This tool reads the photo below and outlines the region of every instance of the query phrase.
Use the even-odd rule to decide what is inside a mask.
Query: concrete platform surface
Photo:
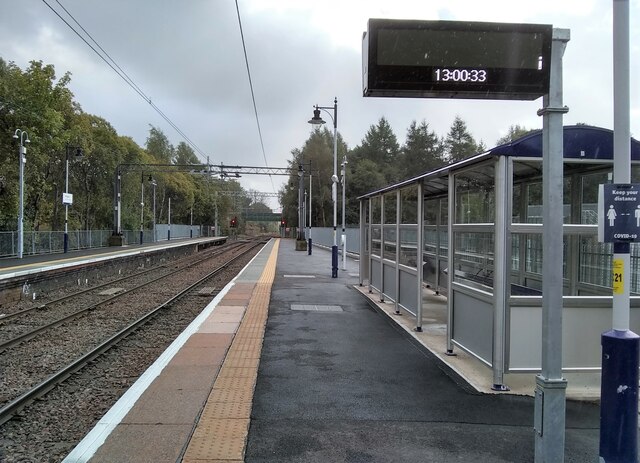
[[[246,462],[398,462],[414,461],[445,462],[525,462],[534,460],[533,399],[527,396],[483,394],[472,388],[389,317],[376,311],[368,300],[353,287],[358,284],[356,262],[348,259],[348,268],[335,279],[331,279],[331,257],[329,252],[315,249],[312,256],[295,250],[294,241],[282,240],[280,248],[255,392],[245,458]],[[597,461],[599,432],[599,408],[585,402],[567,402],[566,462]],[[293,305],[339,306],[343,311],[291,310]],[[316,278],[294,278],[295,275],[312,275]]]

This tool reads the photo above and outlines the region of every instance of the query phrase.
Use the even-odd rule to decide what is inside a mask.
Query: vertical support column
[[[400,254],[400,234],[401,210],[401,190],[396,190],[396,209],[395,232],[396,237],[395,240],[396,244],[395,251],[395,266],[394,279],[396,291],[395,304],[395,311],[396,315],[401,315],[399,303],[400,295],[400,271],[399,266]]]
[[[507,156],[499,156],[495,165],[495,212],[494,235],[494,268],[493,289],[494,297],[493,332],[493,344],[492,359],[493,381],[492,390],[505,391],[510,390],[504,383],[504,373],[506,365],[507,314],[510,291],[511,269],[509,256],[511,237],[509,230],[509,224],[511,217],[508,205],[507,168],[508,160]]]
[[[21,259],[23,258],[24,248],[24,169],[26,161],[26,148],[23,144],[22,137],[22,133],[20,136],[19,161],[19,205],[18,228],[18,253],[17,257]]]
[[[167,236],[167,240],[170,241],[171,237],[171,196],[169,196],[168,201],[168,223]]]
[[[578,235],[568,235],[568,255],[570,260],[567,263],[567,278],[570,285],[569,290],[569,294],[574,295],[578,294],[578,284],[580,280],[579,276],[580,256],[580,243],[581,237]],[[575,205],[581,204],[581,190],[576,186],[580,185],[581,175],[575,173],[571,179],[570,204]],[[581,223],[581,216],[582,212],[580,207],[571,207],[571,223]]]
[[[380,302],[384,302],[384,284],[385,280],[384,275],[384,251],[385,253],[384,244],[384,240],[385,232],[384,234],[385,216],[385,206],[384,208],[385,201],[384,194],[380,194],[381,212],[381,218],[380,223],[381,229],[380,242],[381,240],[380,257],[380,273],[381,271],[380,285],[379,298]]]
[[[423,186],[423,181],[422,179],[417,182],[417,213],[416,248],[417,288],[417,318],[415,331],[420,332],[422,331],[423,310],[423,299],[422,295],[423,277],[424,230],[424,209]]]
[[[369,219],[368,226],[369,227],[367,241],[368,239],[368,248],[369,252],[367,262],[367,271],[369,280],[368,287],[368,292],[371,293],[373,292],[372,285],[372,268],[373,264],[372,251],[373,240],[372,236],[373,224],[373,198],[369,197],[368,200],[369,207],[368,212]]]
[[[309,212],[308,217],[309,215],[308,230],[308,255],[312,255],[312,238],[311,234],[312,226],[312,181],[311,160],[309,163]]]
[[[600,432],[599,458],[602,463],[638,463],[638,443],[637,438],[638,422],[639,338],[637,334],[630,330],[630,242],[614,242],[613,268],[621,278],[622,288],[615,288],[613,292],[613,329],[601,335],[602,355]],[[629,32],[629,0],[613,0],[613,67],[614,89],[614,184],[630,184],[630,55]]]
[[[453,325],[452,327],[454,312],[454,296],[453,283],[455,270],[454,267],[455,241],[453,227],[455,220],[455,203],[456,199],[455,182],[455,178],[453,174],[449,172],[448,177],[448,222],[447,226],[448,244],[448,263],[447,284],[448,288],[447,301],[447,324],[446,328],[447,344],[446,355],[454,355],[452,337],[453,339]]]
[[[441,254],[441,248],[442,246],[440,234],[442,225],[442,199],[437,199],[436,202],[437,206],[436,215],[436,219],[435,228],[436,232],[435,239],[436,237],[435,248],[435,282],[434,280],[435,288],[435,293],[439,295],[441,284],[440,278],[441,270],[441,262],[440,258]],[[424,211],[423,214],[424,217]]]
[[[153,240],[154,244],[157,240],[156,227],[156,182],[154,179],[152,184],[153,188]]]
[[[64,234],[63,239],[63,252],[66,253],[68,252],[68,204],[66,199],[64,204],[65,208]],[[68,193],[69,175],[69,145],[67,144],[65,148],[65,193],[69,194]]]
[[[141,219],[140,226],[139,239],[140,245],[142,245],[144,241],[144,173],[142,170],[141,175]]]
[[[214,205],[215,205],[214,225],[215,231],[213,235],[217,237],[220,236],[219,230],[218,209],[218,197],[217,190],[214,194],[215,201]]]
[[[119,167],[117,167],[116,172],[116,234],[121,236],[122,232],[121,223],[121,218],[122,214],[121,211],[122,207],[121,200],[121,179],[122,173]]]
[[[562,335],[563,283],[563,138],[562,116],[569,109],[562,105],[563,86],[562,81],[562,57],[570,35],[568,29],[553,29],[553,35],[550,67],[550,81],[549,94],[544,96],[542,109],[537,114],[543,116],[543,277],[542,287],[544,294],[542,312],[542,371],[536,378],[535,405],[534,411],[535,463],[564,462],[565,422],[565,394],[567,383],[562,376]]]
[[[359,286],[363,286],[365,274],[366,264],[368,257],[366,249],[366,244],[365,242],[366,238],[365,227],[367,226],[365,216],[365,212],[366,208],[365,203],[366,199],[361,199],[359,202],[359,228],[360,236],[359,251],[360,255],[359,268]]]
[[[300,163],[298,170],[299,183],[298,194],[298,221],[297,236],[297,240],[300,241],[305,239],[304,234],[304,172],[302,163]]]
[[[342,265],[342,270],[345,271],[347,270],[346,258],[347,256],[347,250],[346,219],[346,167],[347,161],[345,152],[342,165],[341,174],[342,198]]]

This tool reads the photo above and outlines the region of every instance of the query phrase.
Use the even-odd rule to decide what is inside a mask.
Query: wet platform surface
[[[369,301],[353,287],[358,283],[356,262],[349,260],[349,271],[340,271],[337,279],[330,279],[330,253],[317,251],[310,257],[295,251],[293,245],[285,242],[280,249],[255,393],[245,462],[395,462],[418,461],[441,462],[517,462],[534,461],[533,398],[520,396],[479,394],[452,372],[445,373],[442,363],[410,337],[389,317],[373,309]],[[596,461],[598,453],[598,408],[592,404],[569,402],[567,408],[566,462]],[[296,305],[338,305],[343,311],[300,311],[291,309]],[[283,275],[311,275],[316,278],[292,278]]]
[[[519,462],[534,461],[533,398],[524,396],[479,393],[358,290],[357,261],[347,260],[348,269],[331,279],[331,253],[315,248],[312,256],[296,250],[293,240],[280,240],[276,246],[273,241],[236,281],[232,287],[216,297],[214,306],[196,325],[148,384],[90,461],[97,462],[299,462]],[[598,453],[598,406],[582,402],[567,402],[566,462],[596,461]]]

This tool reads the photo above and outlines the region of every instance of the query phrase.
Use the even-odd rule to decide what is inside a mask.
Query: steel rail
[[[0,324],[10,320],[37,310],[42,310],[48,308],[53,305],[61,302],[102,288],[108,286],[133,278],[144,275],[153,271],[168,267],[168,265],[165,264],[147,269],[134,274],[129,275],[89,288],[72,293],[36,306],[30,307],[13,313],[0,315]],[[236,246],[222,250],[218,249],[213,251],[219,251],[216,255],[231,249],[235,249]]]
[[[78,371],[101,355],[105,353],[123,339],[149,321],[162,310],[216,274],[223,270],[236,260],[243,256],[258,246],[266,244],[262,242],[258,242],[212,271],[155,308],[148,313],[114,335],[86,354],[71,363],[31,389],[13,400],[0,409],[0,425],[6,423],[19,411],[31,402],[45,394],[64,381],[74,373]]]

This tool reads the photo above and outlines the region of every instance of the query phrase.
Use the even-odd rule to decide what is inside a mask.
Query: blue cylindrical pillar
[[[638,424],[638,395],[640,336],[629,330],[612,330],[602,334],[601,340],[602,350],[601,408],[600,419],[600,444],[599,455],[602,463],[638,463],[638,444],[637,440]]]
[[[308,255],[312,255],[312,240],[310,237],[308,240]]]
[[[333,244],[332,249],[332,278],[337,278],[338,274],[338,246]]]

